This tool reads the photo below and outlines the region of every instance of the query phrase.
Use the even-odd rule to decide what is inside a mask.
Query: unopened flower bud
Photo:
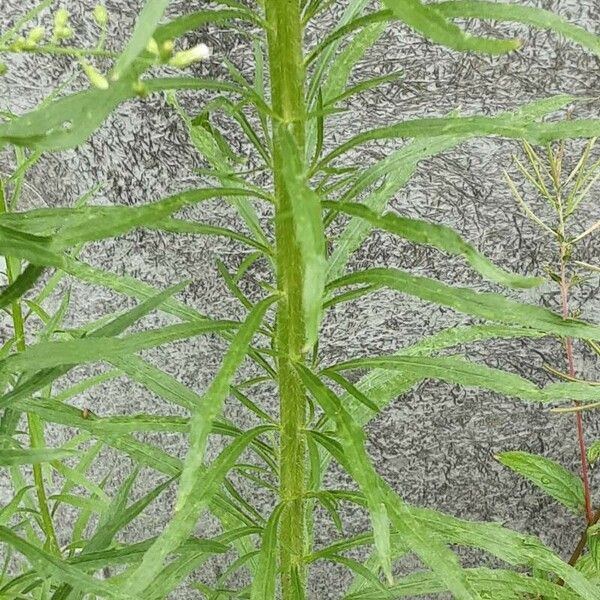
[[[107,25],[109,17],[108,16],[108,12],[105,6],[101,4],[97,4],[94,9],[93,13],[95,21],[100,27],[104,27]]]
[[[69,24],[70,14],[65,8],[59,8],[56,12],[54,16],[54,24],[55,28],[65,27]]]
[[[57,10],[54,16],[54,22],[53,37],[54,41],[64,40],[73,36],[73,31],[69,25],[70,13],[64,7]]]
[[[161,45],[159,49],[159,53],[161,61],[165,62],[169,61],[173,54],[174,49],[175,45],[173,40],[168,40],[164,41]]]
[[[26,42],[33,45],[35,47],[41,41],[42,41],[45,35],[45,31],[44,27],[38,26],[30,30],[27,36]]]
[[[170,59],[169,64],[172,66],[179,68],[185,68],[196,62],[208,59],[211,54],[210,48],[205,44],[199,44],[188,50],[178,52]]]
[[[142,98],[147,96],[149,92],[148,88],[142,80],[138,80],[133,84],[132,88],[134,92],[137,96],[142,97]]]
[[[161,53],[160,52],[158,44],[154,38],[155,37],[151,37],[148,42],[146,46],[146,50],[152,54],[156,56],[157,56]]]
[[[81,61],[81,66],[89,80],[91,84],[95,87],[99,89],[105,90],[109,88],[109,83],[107,79],[92,65],[84,61]]]

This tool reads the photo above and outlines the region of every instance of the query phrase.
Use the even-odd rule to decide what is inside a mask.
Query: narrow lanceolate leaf
[[[71,450],[58,450],[47,448],[23,449],[11,449],[3,448],[0,452],[0,467],[8,466],[30,464],[38,464],[75,456],[76,452]]]
[[[374,535],[385,535],[384,528],[376,521],[381,518],[381,503],[386,507],[392,526],[397,529],[408,546],[444,583],[449,591],[459,600],[480,600],[480,597],[469,583],[455,555],[446,546],[430,536],[427,530],[413,518],[409,509],[404,503],[379,476],[370,462],[364,445],[365,437],[362,429],[345,410],[338,397],[311,372],[305,367],[298,365],[297,369],[305,385],[327,415],[337,426],[336,432],[341,444],[341,448],[332,443],[328,449],[356,481],[367,499],[370,512],[375,515],[374,526]],[[381,564],[385,566],[391,564],[390,550],[391,546],[389,539],[374,540],[378,552],[388,552],[380,557]],[[391,572],[386,573],[389,580],[393,581]]]
[[[401,20],[427,38],[435,42],[456,50],[465,52],[470,51],[492,54],[503,54],[519,48],[521,44],[519,40],[499,40],[474,36],[465,33],[457,26],[451,23],[430,4],[424,4],[419,0],[383,0],[383,4],[390,9],[395,17]]]
[[[154,34],[155,39],[159,43],[180,37],[186,33],[193,31],[208,23],[220,23],[233,20],[244,20],[260,24],[260,20],[254,12],[239,5],[237,8],[201,10],[189,14],[183,15],[157,28]]]
[[[581,479],[556,462],[547,458],[521,451],[511,451],[497,454],[496,458],[501,463],[532,482],[546,493],[575,513],[585,513],[585,502],[583,486]]]
[[[134,79],[124,78],[106,90],[94,88],[61,98],[12,120],[7,123],[0,124],[0,148],[3,144],[11,143],[16,145],[34,147],[40,150],[60,150],[78,146],[90,136],[116,107],[125,100],[135,95],[132,87]]]
[[[23,241],[37,249],[42,243],[49,254],[48,258],[21,256],[37,264],[55,264],[54,253],[81,243],[100,240],[124,234],[136,228],[145,227],[160,229],[163,223],[170,224],[169,217],[185,207],[218,197],[232,197],[254,193],[243,189],[220,187],[214,187],[189,190],[140,207],[110,206],[98,206],[67,208],[39,209],[25,212],[9,213],[0,216],[0,224],[11,228],[11,235],[25,237]],[[4,239],[3,228],[0,228],[0,250]],[[13,240],[7,240],[13,245]]]
[[[490,320],[533,328],[548,334],[577,337],[587,339],[600,339],[600,326],[572,319],[564,319],[559,315],[541,307],[517,302],[495,293],[479,293],[468,288],[452,287],[430,278],[415,275],[396,269],[374,268],[342,277],[329,284],[328,289],[334,289],[344,286],[358,284],[366,284],[398,291],[439,305],[446,306],[463,313]]]
[[[77,568],[49,554],[19,537],[13,531],[0,525],[0,542],[7,544],[25,556],[34,568],[40,573],[57,581],[70,584],[74,588],[88,594],[94,594],[102,598],[108,598],[118,600],[133,600],[140,597],[133,595],[127,595],[120,592],[114,587],[89,575]]]
[[[368,208],[378,214],[384,210],[391,199],[409,180],[415,172],[420,161],[426,158],[440,153],[458,144],[464,138],[458,137],[442,137],[431,140],[416,140],[398,150],[371,166],[358,176],[352,186],[344,195],[342,199],[345,203],[352,200],[380,179],[384,177],[384,182],[379,188],[367,195],[363,203]],[[352,217],[342,233],[334,244],[328,263],[327,281],[330,281],[342,275],[350,256],[361,244],[366,238],[371,230],[371,225],[364,220],[357,217]]]
[[[461,519],[428,509],[409,507],[414,519],[427,528],[432,538],[438,538],[448,543],[480,549],[514,566],[533,567],[546,572],[553,573],[561,579],[584,600],[600,600],[600,590],[581,573],[564,561],[536,537],[512,531],[496,523],[474,522]]]
[[[106,90],[94,88],[60,98],[0,125],[0,148],[7,143],[35,148],[39,150],[56,151],[76,147],[89,138],[115,108],[128,99],[136,97],[137,93],[135,85],[137,73],[128,72]],[[235,91],[235,86],[194,78],[173,77],[144,80],[144,89],[150,92],[181,89],[222,89]]]
[[[9,226],[4,226],[6,222],[5,220],[0,227],[0,255],[7,256],[12,256],[24,259],[34,264],[40,265],[59,266],[63,265],[63,259],[51,246],[51,238],[17,230]]]
[[[316,167],[316,171],[322,169],[334,159],[354,148],[370,141],[383,139],[420,138],[434,138],[440,136],[449,136],[462,135],[468,137],[496,136],[511,139],[524,139],[533,144],[545,144],[554,140],[595,137],[600,135],[600,119],[577,119],[552,122],[532,122],[532,119],[514,112],[491,117],[479,116],[467,116],[435,117],[411,120],[367,131],[357,135],[342,144],[323,158]]]
[[[294,225],[295,241],[299,248],[303,264],[303,286],[302,293],[305,330],[305,350],[311,349],[317,339],[322,310],[322,300],[326,276],[327,263],[325,253],[325,239],[320,200],[318,194],[309,188],[306,181],[302,155],[296,144],[290,131],[285,127],[281,127],[281,137],[284,141],[284,154],[286,158],[283,171],[286,189],[291,198],[292,216]]]
[[[24,271],[19,275],[15,281],[0,292],[0,308],[3,308],[22,297],[28,290],[32,288],[41,276],[44,269],[36,265],[28,265]]]
[[[272,296],[262,301],[251,311],[233,339],[219,371],[216,377],[205,394],[202,406],[197,406],[190,425],[190,434],[191,446],[185,461],[179,488],[176,509],[180,509],[188,502],[203,464],[207,440],[214,421],[219,415],[225,400],[229,394],[230,386],[238,368],[246,357],[252,339],[262,322],[267,309],[277,299]]]
[[[600,37],[576,25],[570,23],[558,15],[540,8],[520,5],[514,3],[494,2],[482,0],[454,0],[430,4],[435,10],[443,16],[450,19],[461,18],[473,18],[525,24],[537,28],[549,30],[559,34],[600,56]]]
[[[228,321],[207,321],[205,323],[179,324],[117,338],[94,338],[90,337],[64,342],[47,342],[29,346],[25,351],[11,355],[0,362],[0,373],[7,372],[25,372],[39,371],[65,365],[75,365],[101,361],[110,361],[113,357],[117,358],[124,354],[135,353],[142,350],[204,334],[230,330],[235,328],[235,323]]]
[[[98,329],[90,333],[87,339],[115,336],[121,333],[140,319],[164,303],[169,301],[171,297],[185,287],[185,282],[159,292],[152,290],[144,296],[143,301],[133,308],[113,319]],[[0,408],[5,408],[20,399],[27,397],[51,383],[70,369],[69,365],[38,370],[34,376],[24,381],[0,398]],[[10,355],[7,360],[14,356]]]
[[[424,357],[390,355],[388,356],[363,358],[346,361],[329,368],[336,371],[351,369],[371,368],[396,370],[420,380],[425,379],[435,379],[464,386],[484,389],[537,402],[564,401],[568,400],[587,401],[597,401],[600,397],[600,387],[581,383],[554,383],[541,388],[516,374],[474,363],[455,357]]]
[[[118,59],[113,69],[111,76],[113,80],[119,79],[127,70],[135,60],[145,49],[169,3],[169,0],[146,0],[143,8],[138,16],[132,33],[126,47]]]
[[[232,342],[215,379],[205,394],[202,406],[197,406],[190,425],[190,447],[185,460],[180,482],[174,516],[167,528],[146,554],[141,564],[128,580],[127,589],[135,593],[144,591],[156,573],[156,569],[162,565],[167,556],[190,534],[195,522],[218,488],[229,470],[230,460],[227,456],[234,454],[237,447],[240,451],[258,435],[254,429],[252,436],[243,435],[233,442],[215,463],[204,473],[204,455],[209,434],[215,420],[220,413],[236,371],[246,356],[252,339],[262,322],[267,309],[277,298],[269,297],[256,305],[238,331]],[[211,483],[205,482],[210,481],[215,488],[209,493]],[[240,448],[240,440],[245,440]],[[203,490],[199,495],[199,487]]]
[[[189,501],[184,504],[182,508],[176,511],[166,528],[146,552],[138,568],[130,574],[122,587],[126,593],[139,594],[151,587],[154,580],[160,580],[165,558],[177,549],[182,542],[188,537],[195,527],[196,521],[217,493],[228,473],[235,464],[241,454],[253,440],[262,434],[273,429],[273,426],[261,426],[246,432],[229,445],[210,466],[197,479]]]
[[[263,600],[276,597],[276,587],[278,571],[277,569],[278,543],[279,538],[278,533],[278,529],[280,518],[285,504],[279,504],[273,511],[269,519],[262,535],[261,546],[258,562],[258,567],[253,579],[250,598],[253,600]]]
[[[431,245],[450,254],[463,256],[477,272],[488,279],[509,287],[522,288],[528,288],[543,283],[543,278],[525,277],[509,273],[498,267],[457,234],[454,230],[446,226],[427,222],[422,220],[409,218],[389,213],[381,215],[360,204],[356,203],[324,202],[324,206],[338,212],[355,216],[365,220],[373,226],[395,234],[415,243]]]
[[[520,600],[527,597],[536,598],[543,598],[547,600],[582,600],[580,596],[569,590],[554,583],[538,577],[530,577],[512,571],[480,567],[465,570],[465,574],[468,581],[479,594],[481,598],[488,598],[496,600]],[[402,598],[415,598],[427,595],[436,595],[445,593],[448,589],[433,572],[419,572],[403,577],[393,585],[385,590],[372,586],[363,588],[359,591],[344,596],[343,600],[394,600]]]

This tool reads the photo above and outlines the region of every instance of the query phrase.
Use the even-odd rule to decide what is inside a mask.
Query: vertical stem
[[[302,299],[303,275],[298,244],[295,237],[291,206],[294,200],[286,189],[282,171],[286,158],[281,151],[281,127],[290,127],[298,145],[303,148],[305,131],[304,70],[302,44],[302,27],[299,0],[266,0],[265,5],[268,27],[269,61],[273,116],[273,157],[276,204],[275,224],[277,281],[281,297],[278,307],[276,340],[278,355],[278,379],[280,402],[281,436],[280,457],[280,496],[285,508],[281,518],[280,555],[283,600],[297,597],[295,590],[304,585],[304,572],[303,559],[306,541],[304,514],[306,477],[305,473],[306,443],[304,436],[306,401],[305,392],[292,363],[303,359],[304,334]]]
[[[40,464],[32,464],[35,488],[43,527],[46,538],[46,548],[55,555],[60,553],[46,494],[44,485],[42,468]],[[20,301],[16,300],[11,306],[11,311],[15,340],[16,351],[21,352],[26,349],[24,320]],[[27,421],[31,448],[43,447],[43,428],[41,420],[35,415],[27,414]],[[5,256],[8,284],[12,284],[18,276],[21,268],[20,261]],[[3,184],[0,180],[0,214],[7,211],[6,201]]]
[[[581,465],[581,476],[583,484],[586,515],[587,521],[590,526],[594,522],[594,517],[591,498],[591,493],[588,462],[584,431],[582,411],[577,411],[575,414],[577,435]],[[566,272],[566,256],[568,250],[563,242],[560,251],[560,287],[561,295],[562,315],[565,319],[569,317],[569,291],[570,283],[567,279]],[[576,376],[574,361],[573,342],[571,337],[566,337],[565,344],[567,359],[568,373],[571,378]]]

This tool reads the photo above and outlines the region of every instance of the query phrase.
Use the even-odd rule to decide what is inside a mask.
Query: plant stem
[[[303,276],[299,247],[295,237],[292,210],[293,199],[286,189],[283,174],[285,157],[282,153],[281,127],[290,127],[299,147],[303,149],[305,131],[304,70],[302,43],[303,31],[299,0],[266,0],[265,6],[268,28],[269,62],[273,111],[273,162],[276,203],[275,224],[277,283],[282,296],[278,306],[276,340],[278,355],[278,379],[280,402],[281,435],[280,458],[280,495],[285,507],[281,518],[280,559],[282,594],[284,600],[298,597],[295,590],[304,585],[304,560],[306,537],[304,513],[306,484],[305,477],[306,443],[304,436],[306,405],[305,391],[296,373],[293,363],[302,359],[304,340],[302,300]]]
[[[34,481],[42,523],[42,527],[46,536],[46,549],[57,556],[60,552],[45,491],[42,468],[40,464],[32,464]],[[21,352],[26,349],[24,321],[21,304],[18,300],[11,304],[11,312],[14,332],[16,351]],[[27,414],[27,421],[31,448],[43,447],[43,426],[39,417],[32,414]],[[20,271],[20,261],[5,256],[7,277],[9,285],[15,281]],[[7,209],[3,186],[0,182],[0,214],[6,212]]]
[[[588,462],[584,431],[583,418],[581,411],[575,413],[577,435],[581,464],[581,478],[583,483],[586,515],[588,525],[592,524],[594,517],[591,498],[591,493]],[[569,293],[570,283],[566,275],[566,258],[568,251],[567,245],[563,242],[560,249],[560,285],[562,312],[563,319],[569,318]],[[574,378],[576,375],[574,361],[573,343],[572,338],[566,337],[565,342],[569,376]]]

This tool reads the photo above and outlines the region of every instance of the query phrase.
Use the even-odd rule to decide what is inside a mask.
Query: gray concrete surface
[[[521,531],[538,535],[566,558],[580,536],[581,523],[531,486],[498,465],[492,455],[500,450],[517,449],[541,452],[576,471],[578,463],[572,417],[555,415],[543,408],[489,393],[465,390],[456,386],[426,382],[396,401],[368,426],[370,452],[379,471],[408,501],[472,519],[494,520]],[[599,96],[598,59],[556,36],[518,26],[482,25],[480,30],[516,34],[524,40],[523,50],[506,57],[491,58],[458,54],[427,43],[401,26],[392,26],[356,70],[352,79],[358,81],[372,74],[404,68],[405,78],[351,102],[349,111],[328,121],[336,143],[356,130],[410,117],[442,114],[459,107],[464,114],[482,112],[489,114],[558,92]],[[122,105],[95,136],[78,150],[46,156],[33,170],[25,188],[24,207],[68,205],[97,182],[106,184],[97,201],[131,205],[151,201],[199,182],[191,170],[201,164],[179,119],[161,97]],[[519,144],[497,140],[476,140],[422,163],[408,187],[395,197],[392,206],[399,211],[452,226],[503,267],[530,274],[540,273],[551,255],[552,247],[519,211],[501,178]],[[161,288],[187,276],[194,281],[181,298],[212,316],[243,316],[241,305],[229,297],[214,264],[219,257],[230,266],[238,265],[246,250],[229,241],[137,232],[111,242],[91,245],[85,259],[108,270],[127,273]],[[387,291],[336,309],[324,320],[322,354],[327,362],[371,352],[391,352],[425,335],[466,320],[448,311]],[[477,289],[490,289],[462,263],[378,232],[372,234],[351,261],[350,269],[375,265],[397,266]],[[9,74],[0,80],[0,107],[20,112],[34,106],[52,86],[67,80],[78,69],[69,59],[11,58]],[[550,380],[541,368],[545,361],[563,369],[562,349],[554,342],[509,341],[476,345],[470,357],[491,366],[501,366],[543,384]],[[219,340],[203,338],[147,353],[160,366],[200,393],[209,385],[225,346]],[[131,382],[121,379],[94,389],[73,402],[103,415],[137,412],[174,413],[178,411]],[[214,47],[214,58],[194,70],[199,75],[215,76],[222,72],[220,57],[228,57],[249,77],[253,70],[252,49],[245,37],[211,25],[191,37]],[[105,290],[73,282],[71,324],[80,323],[132,303]],[[548,8],[600,34],[600,6],[596,0],[547,0],[522,2]],[[162,530],[175,495],[171,489],[125,532],[130,540],[141,539]],[[337,598],[349,574],[332,564],[318,564],[312,569],[311,599]],[[141,3],[109,1],[112,44],[121,45]],[[111,490],[130,471],[132,461],[105,450],[92,470],[99,479],[112,469]],[[581,307],[585,317],[597,320],[599,304],[597,278],[580,289],[574,307]],[[64,3],[74,15],[74,25],[81,42],[94,34],[86,15],[94,2],[79,0]],[[237,224],[235,211],[222,202],[196,209],[196,216],[219,225]],[[33,1],[0,0],[0,29],[13,22]],[[146,437],[175,455],[185,455],[185,440],[178,436],[155,435]],[[558,296],[550,285],[539,291],[515,295],[556,309]],[[396,145],[381,143],[364,148],[349,158],[354,161],[374,161]],[[340,16],[341,8],[334,7],[306,37],[316,41]],[[345,514],[347,534],[357,533],[366,527],[365,515],[348,509]],[[318,543],[323,544],[338,535],[326,517],[319,514]],[[595,361],[577,345],[579,372],[594,377]],[[157,482],[156,474],[144,469],[136,488],[136,496]],[[215,560],[193,576],[209,582],[222,568]],[[590,224],[600,217],[600,206],[595,195],[581,221]],[[230,402],[226,414],[241,424],[252,422],[245,411]],[[600,437],[597,415],[585,416],[589,442]],[[582,260],[598,260],[598,237],[583,247]],[[183,101],[190,109],[202,107],[206,94],[184,94]],[[263,389],[258,398],[267,410],[275,410],[273,390]],[[193,10],[200,2],[173,1],[169,13]],[[48,438],[57,443],[73,434],[59,427],[50,429]],[[334,470],[328,477],[330,485],[348,485],[348,478]],[[69,512],[61,512],[61,539],[68,540]],[[207,518],[198,531],[207,534],[218,532],[217,525]],[[199,596],[187,586],[172,596],[182,600]],[[0,153],[0,171],[10,171],[10,156]],[[257,498],[262,511],[268,513],[269,498]],[[578,110],[598,114],[597,102]],[[8,482],[0,477],[0,488],[6,496]],[[157,325],[164,317],[152,317],[144,322]]]

